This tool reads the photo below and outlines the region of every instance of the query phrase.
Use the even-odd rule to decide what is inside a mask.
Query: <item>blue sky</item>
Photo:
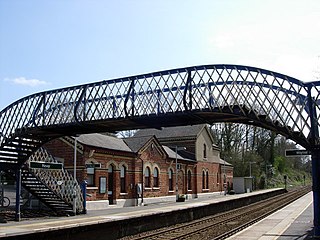
[[[117,1],[91,0],[0,0],[0,111],[11,103],[25,96],[41,91],[109,79],[180,67],[208,64],[238,64],[264,68],[292,76],[303,81],[313,81],[320,77],[320,0],[268,0],[264,1],[248,0],[160,0],[121,0]]]

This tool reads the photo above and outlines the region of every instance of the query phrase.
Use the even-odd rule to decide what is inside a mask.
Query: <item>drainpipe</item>
[[[141,167],[142,165],[141,174],[141,181],[142,185],[141,190],[142,191],[141,198],[141,205],[143,205],[144,193],[144,179],[143,174],[144,164],[142,159],[140,157],[141,161]]]
[[[77,155],[77,136],[75,136],[74,139],[74,161],[73,178],[74,178],[73,181],[73,212],[75,216],[76,214],[76,199],[77,201],[76,196],[76,171]]]

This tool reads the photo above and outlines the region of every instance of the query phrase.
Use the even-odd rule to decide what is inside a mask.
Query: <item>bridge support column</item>
[[[318,238],[320,238],[320,188],[320,147],[318,147],[312,150],[312,171],[313,191],[313,198],[314,218],[314,236]]]
[[[21,217],[20,206],[21,187],[21,168],[20,168],[16,170],[16,196],[15,213],[15,219],[16,221],[20,221]]]

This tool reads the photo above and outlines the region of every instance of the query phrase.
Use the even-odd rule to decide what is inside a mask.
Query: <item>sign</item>
[[[86,168],[101,168],[101,163],[88,163],[90,164],[86,164]]]
[[[63,166],[62,163],[56,163],[40,162],[32,162],[31,160],[29,167],[30,165],[30,168],[42,169],[53,170],[58,170],[62,169]]]
[[[289,157],[292,156],[302,156],[311,155],[311,152],[305,149],[287,149],[289,150],[285,150],[285,156]]]
[[[59,186],[63,184],[63,181],[59,180],[58,182],[57,180],[57,185],[59,185]]]

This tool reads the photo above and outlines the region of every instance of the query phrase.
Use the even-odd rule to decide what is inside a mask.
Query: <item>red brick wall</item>
[[[150,187],[146,188],[145,185],[145,179],[143,178],[144,193],[143,194],[144,197],[156,197],[169,195],[168,194],[167,180],[168,176],[168,164],[166,161],[166,156],[162,149],[156,142],[152,142],[144,149],[145,150],[140,153],[140,158],[143,162],[143,170],[144,174],[145,172],[146,167],[149,167],[150,171]],[[159,171],[158,180],[159,178],[159,186],[157,187],[154,186],[154,180],[153,176],[154,168],[157,167]],[[145,178],[145,173],[144,176]]]
[[[86,160],[91,161],[91,159],[95,162],[101,163],[101,168],[96,168],[95,171],[94,186],[87,187],[87,193],[91,195],[87,200],[105,200],[109,198],[107,193],[100,193],[99,186],[100,177],[106,177],[108,181],[108,168],[110,164],[114,164],[114,182],[113,193],[114,199],[125,198],[131,198],[135,197],[135,174],[136,176],[135,167],[135,155],[130,153],[125,156],[125,154],[120,155],[117,151],[107,151],[103,149],[96,148],[89,146],[84,146],[83,153],[77,152],[77,179],[79,183],[88,178],[87,177]],[[54,157],[64,158],[64,167],[73,175],[73,166],[74,150],[73,146],[60,139],[56,139],[51,141],[44,146]],[[123,164],[127,167],[126,186],[127,194],[120,194],[120,168],[119,164]],[[89,157],[90,150],[95,150],[95,152]]]
[[[217,184],[217,173],[221,172],[220,171],[220,168],[218,163],[210,162],[198,162],[197,165],[197,185],[198,193],[200,193],[219,191],[219,186],[221,184]],[[204,170],[206,174],[207,170],[209,175],[208,183],[208,187],[204,189],[203,188],[203,172]]]
[[[92,195],[88,200],[108,200],[108,195],[109,185],[106,193],[99,193],[99,181],[100,177],[106,177],[108,186],[108,169],[111,164],[114,166],[114,179],[113,196],[114,200],[119,199],[129,199],[136,198],[136,184],[140,183],[144,183],[144,174],[142,177],[142,173],[148,165],[150,167],[151,175],[150,173],[151,183],[150,188],[144,188],[143,197],[158,197],[162,196],[175,195],[175,159],[167,159],[164,151],[157,141],[152,141],[138,154],[115,151],[87,146],[83,146],[83,153],[77,152],[77,180],[80,182],[87,178],[87,169],[84,163],[92,161],[101,163],[101,168],[95,168],[95,186],[87,188],[87,192]],[[209,192],[220,191],[222,186],[221,179],[221,171],[218,163],[201,161],[196,163],[190,162],[181,162],[182,169],[179,172],[178,183],[179,193],[188,194],[193,194]],[[73,145],[65,142],[59,139],[56,139],[46,144],[45,146],[53,156],[65,159],[64,162],[66,168],[73,172],[73,162],[74,152]],[[120,168],[123,163],[126,167],[126,193],[120,193]],[[208,189],[202,189],[202,174],[203,170],[208,171],[209,175],[209,184]],[[156,166],[159,171],[159,187],[154,187],[153,178],[153,170]],[[169,192],[169,177],[168,172],[169,168],[173,169],[173,191]],[[187,189],[188,180],[187,175],[188,170],[192,172],[191,191]],[[232,182],[232,167],[227,173],[227,181]]]
[[[64,166],[73,176],[74,155],[74,147],[64,142],[59,139],[55,139],[45,144],[44,146],[49,152],[49,153],[55,157],[63,158],[64,160]],[[77,153],[77,159],[76,163],[77,167],[76,174],[78,182],[82,182],[83,181],[85,176],[84,175],[81,169],[85,168],[84,163],[84,156],[78,150]]]

